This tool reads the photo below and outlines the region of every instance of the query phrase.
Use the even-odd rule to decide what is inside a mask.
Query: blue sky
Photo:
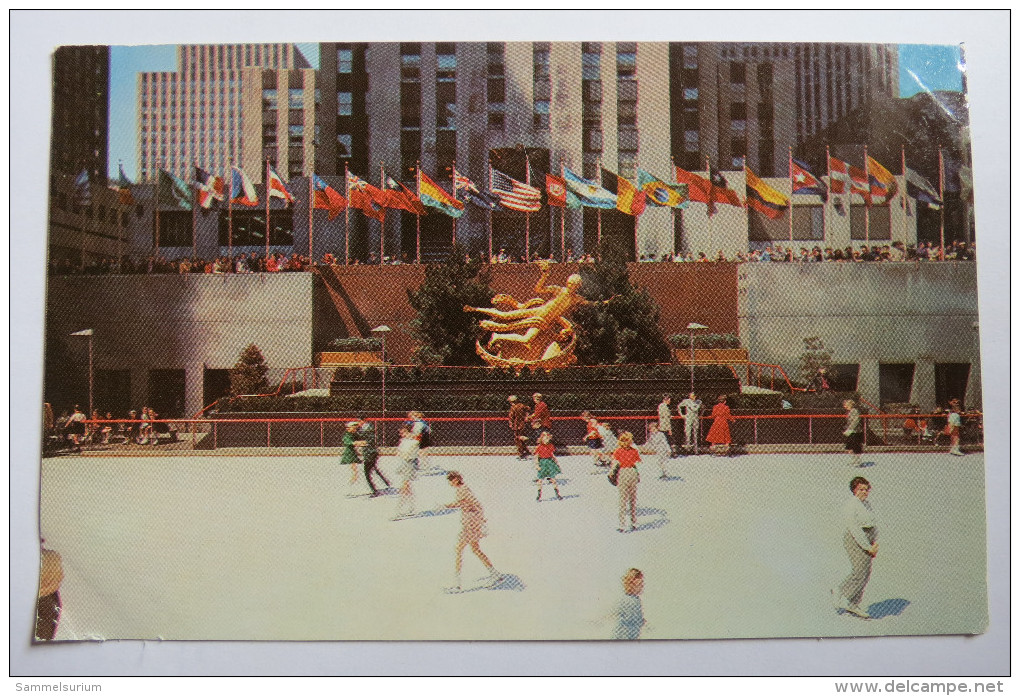
[[[125,172],[131,180],[136,180],[137,136],[137,72],[176,70],[176,47],[165,46],[113,46],[111,53],[109,172],[113,178],[118,174],[118,162],[122,160]],[[899,46],[900,97],[908,97],[924,89],[960,91],[963,87],[960,69],[961,54],[959,46],[903,44]],[[318,68],[319,60],[318,43],[297,43],[298,48],[314,67]]]

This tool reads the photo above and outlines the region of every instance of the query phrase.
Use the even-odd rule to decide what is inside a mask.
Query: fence
[[[149,421],[111,420],[86,421],[87,432],[80,443],[85,446],[139,446],[140,440],[177,450],[214,450],[222,448],[253,447],[279,448],[296,447],[333,448],[341,446],[346,424],[352,417],[318,417],[292,418],[250,418],[176,419]],[[846,415],[839,413],[737,414],[731,416],[730,429],[733,443],[739,446],[770,445],[827,446],[841,443]],[[428,417],[434,446],[477,447],[513,447],[513,438],[504,415],[437,415]],[[935,423],[945,414],[879,414],[865,416],[864,446],[900,447],[923,450],[948,445],[948,435],[941,429],[904,428],[905,423]],[[594,415],[618,432],[631,431],[639,443],[644,441],[648,425],[658,422],[656,415],[642,414]],[[586,427],[580,416],[553,417],[553,432],[557,441],[566,445],[582,445]],[[365,417],[366,421],[375,424],[377,446],[396,446],[404,417]],[[972,445],[983,443],[983,425],[980,414],[968,414],[963,417],[961,442]],[[43,448],[50,453],[59,450],[60,430],[48,433]],[[683,417],[673,416],[673,438],[678,445],[683,441]],[[712,419],[707,415],[699,421],[699,442],[703,443]]]

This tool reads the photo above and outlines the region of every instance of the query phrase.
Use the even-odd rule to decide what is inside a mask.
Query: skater
[[[698,454],[699,426],[699,416],[702,405],[702,401],[696,397],[695,393],[691,392],[686,399],[678,404],[677,411],[684,419],[685,448],[690,452]]]
[[[859,468],[861,465],[861,456],[863,449],[861,423],[861,419],[860,414],[852,400],[847,400],[843,402],[843,406],[847,411],[847,417],[846,426],[843,432],[845,446],[845,450],[851,453],[851,468]]]
[[[710,443],[713,456],[728,456],[731,440],[731,435],[729,427],[729,422],[731,418],[731,413],[726,401],[726,395],[719,395],[711,415],[713,423],[706,436],[706,440]]]
[[[376,497],[380,495],[372,480],[373,471],[382,481],[385,489],[390,489],[390,483],[379,469],[377,465],[379,455],[376,444],[374,427],[369,422],[361,420],[357,431],[355,445],[363,463],[363,470],[366,482],[371,490],[371,497]]]
[[[630,568],[622,578],[624,596],[617,605],[612,615],[616,622],[612,636],[613,640],[637,640],[646,622],[644,618],[642,604],[640,596],[643,592],[644,586],[643,572],[635,568]]]
[[[351,474],[350,485],[354,485],[357,481],[358,477],[358,466],[359,461],[355,447],[357,429],[359,426],[359,421],[354,420],[346,423],[345,431],[342,441],[343,449],[340,464],[343,465],[347,464],[351,466]]]
[[[562,500],[558,487],[556,476],[562,472],[555,457],[551,433],[545,431],[539,436],[536,448],[536,468],[537,474],[536,481],[538,488],[536,501],[541,501],[543,484],[547,481],[552,484],[558,500]]]
[[[462,558],[465,547],[469,546],[489,572],[491,584],[496,584],[502,580],[502,576],[495,568],[487,556],[481,549],[479,543],[481,538],[487,535],[486,522],[481,504],[464,482],[461,473],[451,470],[447,475],[447,479],[457,495],[455,502],[446,505],[445,508],[460,508],[462,525],[455,551],[455,585],[448,589],[451,593],[462,591],[461,578]]]
[[[633,445],[633,435],[626,431],[619,435],[616,449],[613,454],[614,467],[617,471],[617,485],[619,492],[619,522],[618,533],[627,531],[629,519],[629,531],[636,531],[636,507],[637,487],[640,479],[636,465],[641,460],[639,452]]]
[[[947,428],[950,441],[950,446],[949,453],[956,456],[964,456],[964,454],[960,449],[960,433],[962,421],[960,410],[960,404],[958,400],[954,399],[950,401],[949,412],[947,419]]]
[[[670,452],[669,454],[670,458],[675,457],[676,453],[673,441],[671,424],[672,426],[671,408],[670,410],[671,398],[669,394],[664,394],[663,398],[658,407],[658,432],[664,435],[667,442]]]
[[[512,395],[507,398],[510,405],[508,415],[508,423],[514,437],[518,455],[518,459],[525,460],[529,458],[530,454],[528,450],[527,442],[526,427],[529,414],[527,406],[519,401],[517,395]]]
[[[604,442],[600,430],[598,421],[587,412],[581,415],[583,417],[587,414],[585,421],[586,425],[586,433],[584,437],[584,442],[591,452],[593,457],[593,462],[597,468],[602,464]]]
[[[618,441],[614,432],[608,423],[597,422],[597,431],[600,437],[602,444],[602,449],[596,453],[596,466],[608,466],[612,464],[612,454],[616,450]]]
[[[837,610],[845,611],[861,618],[870,618],[869,614],[859,605],[871,573],[873,560],[878,550],[876,521],[871,505],[867,501],[871,486],[867,479],[858,476],[851,480],[850,487],[853,497],[845,505],[844,510],[845,530],[843,540],[851,565],[851,572],[837,590],[833,590],[834,595],[838,594],[835,603]]]
[[[651,422],[648,426],[648,431],[645,442],[639,452],[652,455],[662,471],[660,478],[666,480],[668,477],[666,470],[666,461],[671,457],[670,446],[665,434],[659,429],[659,425]]]
[[[397,450],[397,456],[400,461],[398,472],[401,477],[401,482],[399,490],[396,519],[412,516],[416,513],[412,484],[417,476],[416,464],[419,445],[418,439],[414,437],[410,429],[405,425],[400,428],[400,439]]]

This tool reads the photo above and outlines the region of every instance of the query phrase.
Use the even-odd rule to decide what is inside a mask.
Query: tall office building
[[[108,163],[110,49],[106,46],[64,46],[56,48],[53,58],[53,97],[51,159],[51,172],[78,176],[84,169],[93,183],[106,184]]]
[[[671,43],[670,48],[670,96],[672,116],[672,149],[678,165],[689,170],[704,171],[707,157],[714,168],[739,170],[744,163],[763,176],[786,176],[789,151],[853,111],[874,102],[898,97],[898,53],[895,45],[874,44],[763,43]]]
[[[289,170],[290,150],[285,148],[284,157],[278,156],[279,144],[285,140],[290,144],[290,125],[302,125],[301,142],[304,146],[303,123],[290,123],[290,109],[277,109],[281,96],[266,94],[265,89],[281,90],[287,104],[300,102],[303,111],[305,97],[291,98],[291,89],[304,89],[309,79],[301,75],[295,78],[288,71],[312,72],[309,63],[293,44],[243,44],[239,45],[185,45],[178,47],[178,71],[138,73],[139,117],[139,179],[152,182],[161,168],[189,181],[195,164],[214,172],[227,172],[233,163],[251,167],[253,139],[261,146],[265,137],[267,149],[273,150]],[[248,172],[257,180],[262,180],[257,167]],[[275,78],[263,75],[264,70],[279,71]],[[277,122],[280,114],[287,114],[282,124]],[[264,126],[272,126],[271,137]]]

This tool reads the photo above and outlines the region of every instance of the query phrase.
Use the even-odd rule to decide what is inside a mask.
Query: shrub
[[[261,352],[255,344],[249,344],[242,352],[237,362],[229,374],[231,395],[236,396],[248,394],[260,394],[270,391],[267,379],[268,368]]]
[[[342,352],[377,351],[381,351],[381,343],[380,339],[374,338],[349,337],[335,339],[328,344],[329,348],[335,351]]]

